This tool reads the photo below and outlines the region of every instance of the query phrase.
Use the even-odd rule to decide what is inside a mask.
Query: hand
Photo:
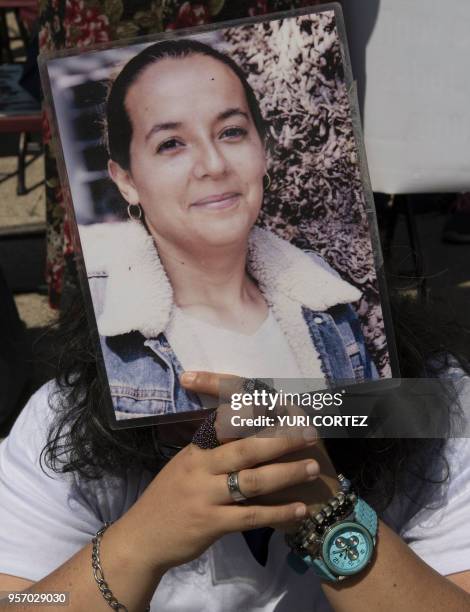
[[[158,474],[135,504],[117,523],[132,537],[129,546],[131,562],[145,564],[145,568],[161,575],[170,568],[187,562],[197,557],[223,534],[268,526],[279,526],[301,520],[306,514],[306,505],[292,498],[288,502],[280,504],[234,504],[227,486],[227,474],[233,471],[239,471],[239,483],[244,495],[249,498],[264,496],[294,484],[314,480],[318,472],[318,464],[310,458],[274,464],[276,460],[312,445],[316,441],[299,435],[273,438],[248,438],[230,442],[215,449],[205,450],[190,444],[178,453]]]
[[[320,469],[320,476],[313,482],[307,482],[289,483],[286,488],[279,487],[271,493],[257,498],[256,501],[263,504],[286,503],[296,500],[301,500],[307,504],[309,513],[317,513],[325,504],[339,489],[337,474],[322,440],[318,438],[315,444],[291,452],[283,457],[283,461],[296,461],[308,459],[315,459]],[[219,442],[223,444],[237,436],[251,436],[254,431],[252,427],[239,427],[235,428],[230,426],[230,418],[235,414],[230,405],[224,401],[229,399],[224,395],[243,390],[243,379],[234,376],[216,373],[202,372],[196,372],[192,378],[183,375],[181,381],[184,387],[193,392],[210,395],[221,398],[221,403],[218,408],[215,426]],[[284,427],[282,431],[272,432],[272,436],[301,435],[303,427],[293,427]],[[235,411],[238,416],[249,418],[255,417],[252,406]],[[291,415],[301,415],[305,414],[302,408],[297,406],[291,406],[284,409]],[[288,525],[283,528],[291,531],[296,526]],[[257,437],[256,440],[264,440],[266,437]]]

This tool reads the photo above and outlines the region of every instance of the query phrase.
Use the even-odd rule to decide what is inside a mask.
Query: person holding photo
[[[470,445],[467,440],[402,440],[340,439],[321,444],[308,428],[305,436],[294,430],[289,437],[249,437],[204,450],[190,441],[198,422],[118,431],[110,429],[102,395],[92,337],[87,328],[84,303],[77,294],[72,312],[61,323],[62,342],[57,379],[40,389],[27,404],[8,437],[0,446],[0,592],[5,593],[68,593],[70,611],[107,610],[109,600],[115,609],[134,611],[149,609],[156,612],[178,612],[247,610],[312,612],[362,612],[366,601],[369,610],[464,611],[470,605],[470,543],[468,538]],[[297,532],[308,510],[313,517],[339,490],[336,474],[340,469],[352,481],[355,492],[381,514],[374,551],[364,570],[339,583],[318,577],[313,568],[298,574],[287,560],[290,553],[282,531]],[[468,365],[453,358],[427,360],[423,349],[433,347],[441,354],[446,342],[455,347],[452,337],[442,328],[443,341],[429,332],[439,328],[421,313],[405,321],[405,307],[401,302],[397,335],[404,376],[421,375],[424,364],[429,363],[428,373],[460,376],[462,403],[468,416]],[[219,376],[210,372],[183,377],[182,382],[192,392],[214,392]],[[244,504],[233,501],[237,489],[246,499]],[[443,404],[442,409],[450,418],[455,407]],[[0,610],[13,609],[6,600],[0,602]],[[239,476],[234,486],[229,477],[235,473]],[[15,609],[33,609],[27,603]],[[272,536],[265,526],[276,527]]]
[[[198,421],[119,431],[110,429],[92,339],[86,324],[85,307],[77,295],[70,318],[62,327],[64,343],[56,379],[33,395],[0,450],[0,592],[69,593],[68,610],[150,610],[169,612],[260,610],[267,612],[394,610],[466,609],[470,603],[470,543],[464,527],[470,518],[469,445],[465,438],[445,445],[433,440],[334,440],[323,443],[310,428],[279,437],[250,437],[217,445],[217,411],[204,423],[192,443]],[[262,126],[237,68],[208,50],[180,40],[183,54],[132,59],[113,86],[108,103],[109,169],[138,222],[129,222],[125,237],[120,226],[82,230],[83,246],[109,375],[115,397],[144,402],[144,415],[191,409],[196,393],[213,393],[220,379],[214,372],[182,372],[205,364],[194,347],[201,345],[216,366],[235,359],[231,344],[213,347],[200,330],[203,325],[246,336],[256,334],[272,312],[272,331],[246,366],[255,369],[259,361],[272,377],[269,351],[285,346],[282,376],[315,371],[316,377],[365,379],[376,375],[349,303],[360,296],[318,259],[253,228],[261,205],[266,167]],[[328,533],[339,526],[336,518],[350,517],[347,534],[334,540],[336,557],[356,570],[342,582],[311,558],[297,572],[290,555],[301,533],[310,535],[306,514]],[[415,346],[409,343],[409,327],[398,331],[407,376],[419,376],[425,366],[435,374],[451,372],[460,379],[462,402],[469,399],[465,360],[450,359],[443,342],[436,343],[439,358],[417,347],[419,318],[412,324]],[[183,325],[203,341],[178,344],[175,309]],[[291,267],[313,275],[311,289],[306,289]],[[109,116],[115,95],[122,108],[115,118]],[[449,463],[449,477],[441,472],[442,458]],[[137,414],[141,411],[118,403],[119,409]],[[450,423],[454,406],[442,406]],[[8,598],[0,603],[0,610],[10,610]],[[131,238],[139,245],[135,253],[129,247]],[[111,138],[116,126],[117,150]],[[156,295],[165,307],[151,300]],[[275,335],[275,347],[267,343]]]
[[[266,158],[267,128],[254,93],[241,69],[231,58],[200,42],[182,39],[157,43],[144,49],[126,64],[111,86],[106,110],[109,173],[128,205],[129,222],[80,226],[80,235],[114,406],[119,419],[201,409],[197,396],[186,394],[177,381],[183,369],[218,371],[249,377],[302,378],[333,381],[377,378],[377,369],[368,354],[357,316],[350,305],[361,297],[360,291],[339,277],[318,255],[305,252],[255,225],[270,181]]]

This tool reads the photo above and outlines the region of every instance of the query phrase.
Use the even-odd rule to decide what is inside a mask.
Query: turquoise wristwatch
[[[305,573],[310,566],[320,578],[327,581],[336,582],[358,574],[368,565],[371,560],[376,543],[378,522],[376,513],[365,501],[357,497],[355,493],[345,491],[344,487],[316,514],[306,519],[294,535],[285,538],[292,549],[287,558],[289,564],[297,573]],[[340,482],[348,481],[340,476]]]

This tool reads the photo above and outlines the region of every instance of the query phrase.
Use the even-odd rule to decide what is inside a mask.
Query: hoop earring
[[[270,175],[267,171],[263,178],[263,187],[265,191],[269,191],[272,184],[272,180]]]
[[[128,204],[127,211],[128,216],[131,220],[136,221],[140,221],[142,217],[142,209],[140,205],[141,204]],[[137,215],[134,215],[132,211],[133,207],[137,207],[138,213]]]

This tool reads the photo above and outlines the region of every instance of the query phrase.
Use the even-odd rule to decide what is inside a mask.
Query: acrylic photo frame
[[[356,290],[355,310],[359,312],[366,347],[383,378],[399,375],[379,238],[362,137],[354,83],[351,71],[341,7],[336,3],[299,10],[178,31],[40,56],[39,64],[49,119],[58,157],[59,173],[71,224],[78,270],[90,327],[97,349],[99,374],[102,379],[110,424],[114,429],[199,419],[207,409],[196,409],[198,398],[185,394],[176,379],[183,369],[165,336],[162,320],[148,322],[147,311],[132,273],[133,265],[145,259],[148,250],[135,252],[126,261],[126,241],[116,228],[133,221],[122,221],[127,206],[106,172],[106,150],[102,136],[103,113],[110,79],[124,63],[147,46],[169,40],[199,40],[230,56],[241,67],[254,91],[269,129],[268,161],[271,185],[256,224],[283,241],[273,240],[281,258],[296,257],[296,250],[317,253],[326,268]],[[109,294],[110,278],[105,268],[119,258],[121,276],[113,277],[114,292],[109,301],[114,304],[107,322],[109,334],[103,333],[103,318],[97,317],[98,303],[103,315],[103,291]],[[143,304],[145,308],[127,330],[125,318]],[[137,229],[137,243],[145,234],[147,247],[153,238]],[[172,297],[165,292],[166,310],[172,312]],[[162,265],[158,276],[170,282]],[[113,317],[117,303],[123,317]],[[310,375],[308,368],[301,371],[303,381]],[[154,376],[158,367],[168,376]],[[180,411],[174,406],[191,408]],[[304,278],[296,284],[305,286]],[[103,249],[105,243],[113,249]]]

